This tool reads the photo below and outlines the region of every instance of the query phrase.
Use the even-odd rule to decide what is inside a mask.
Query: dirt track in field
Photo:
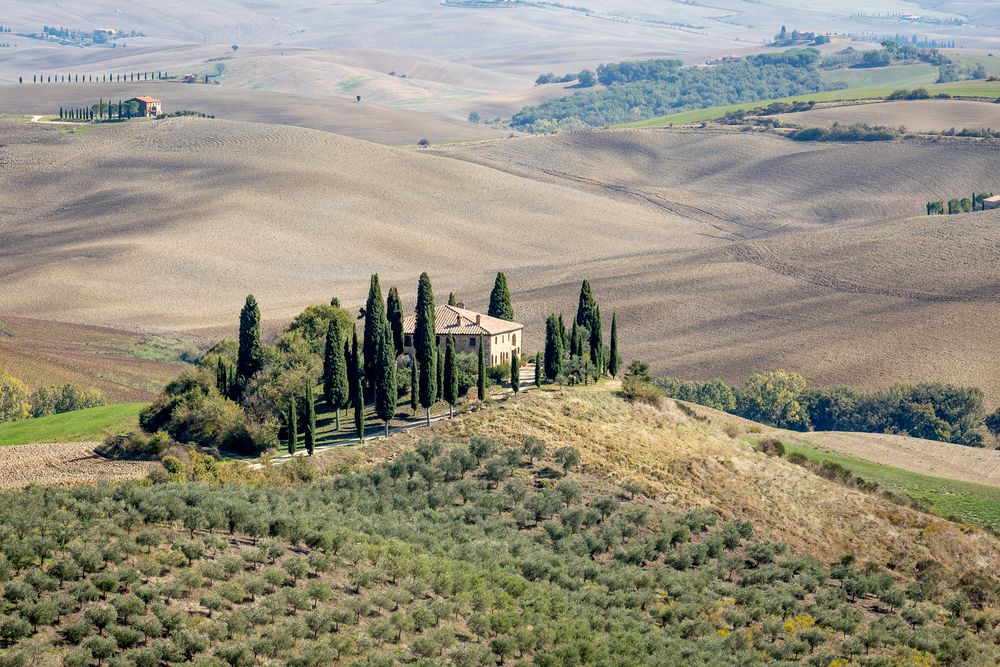
[[[33,484],[54,485],[119,482],[143,477],[156,465],[148,462],[108,460],[95,454],[96,442],[77,443],[39,444],[9,446],[0,448],[0,489],[22,488]]]

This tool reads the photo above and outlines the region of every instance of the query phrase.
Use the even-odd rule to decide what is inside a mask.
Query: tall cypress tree
[[[375,412],[384,423],[386,436],[389,436],[389,424],[396,412],[398,394],[396,364],[396,356],[392,330],[388,320],[382,320],[381,329],[376,341],[376,351],[377,357],[375,366],[376,380],[374,388]]]
[[[345,406],[352,405],[355,393],[355,388],[357,379],[355,374],[354,353],[355,349],[351,345],[357,346],[357,331],[356,326],[352,326],[352,335],[350,339],[345,340],[344,351],[344,356],[346,364],[348,387],[348,397]]]
[[[260,312],[254,296],[250,294],[247,298],[240,317],[239,346],[237,364],[237,374],[238,396],[243,397],[250,380],[260,369],[262,365],[263,352],[260,329]]]
[[[603,365],[602,359],[603,349],[600,312],[588,280],[584,280],[581,287],[576,322],[580,326],[586,328],[590,334],[588,343],[590,360],[600,370]]]
[[[513,321],[514,314],[507,280],[504,272],[499,272],[496,277],[495,284],[491,293],[488,315],[509,321]]]
[[[601,318],[599,305],[595,304],[594,311],[589,328],[590,337],[589,344],[591,361],[594,365],[597,373],[603,374],[604,368],[604,354],[602,328]]]
[[[295,398],[290,399],[287,420],[288,442],[287,447],[288,453],[293,455],[296,451],[297,443],[298,412]]]
[[[453,417],[453,409],[458,399],[458,389],[455,344],[453,337],[449,334],[447,338],[444,360],[444,400],[449,404],[449,418]]]
[[[577,324],[590,328],[590,324],[592,320],[593,314],[596,304],[589,281],[585,279],[582,283],[576,319]]]
[[[392,338],[396,356],[402,355],[404,350],[403,315],[403,310],[400,298],[396,287],[392,286],[388,292],[387,303],[387,318],[391,327]]]
[[[434,299],[430,279],[426,272],[421,274],[418,285],[414,342],[419,374],[419,402],[426,411],[427,424],[430,425],[430,408],[437,398],[436,345],[436,328]]]
[[[444,361],[444,355],[440,348],[436,348],[435,352],[437,373],[437,393],[436,400],[440,401],[444,400],[444,392],[445,388],[444,381],[445,376]]]
[[[323,371],[323,386],[324,398],[331,409],[335,410],[336,430],[340,431],[340,411],[349,401],[349,389],[347,369],[348,365],[344,353],[344,347],[339,323],[334,319],[329,323],[325,345]]]
[[[306,382],[305,392],[306,416],[304,439],[305,447],[308,455],[312,456],[315,450],[316,430],[315,402],[313,385],[313,381],[310,377]]]
[[[576,321],[574,321],[571,328],[569,350],[570,356],[575,356],[579,355],[580,345],[580,338],[579,327]]]
[[[479,401],[482,402],[486,400],[486,371],[485,356],[484,337],[480,335],[478,343],[477,390]]]
[[[377,378],[376,364],[378,356],[377,341],[386,317],[385,303],[383,299],[377,274],[372,274],[370,282],[370,286],[365,311],[363,341],[363,375],[366,395],[371,399]]]
[[[542,352],[536,352],[535,359],[534,379],[534,383],[536,388],[541,386],[542,373],[543,357]]]
[[[410,405],[412,413],[415,415],[418,404],[419,380],[415,355],[411,353],[410,358]]]
[[[356,434],[360,441],[363,442],[365,433],[365,409],[362,382],[363,370],[362,363],[356,330],[355,331],[352,346],[352,363],[354,370],[354,377],[358,379],[354,384],[354,394],[352,399],[354,406],[354,418]]]
[[[562,348],[565,349],[569,349],[570,340],[567,328],[565,325],[563,316],[561,313],[558,317],[558,328],[561,340]]]
[[[520,390],[520,367],[518,354],[515,350],[511,356],[511,386],[513,393],[517,394]]]
[[[545,376],[549,381],[553,381],[562,373],[563,339],[560,330],[560,324],[555,315],[550,315],[547,320],[546,325],[546,335],[544,356],[545,372]]]
[[[612,377],[617,377],[620,367],[620,358],[618,348],[618,333],[616,313],[613,313],[613,317],[611,326],[610,341],[610,346],[608,364],[608,370]]]

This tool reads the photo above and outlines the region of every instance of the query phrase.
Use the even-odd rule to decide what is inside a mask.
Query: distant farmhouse
[[[161,101],[157,98],[146,96],[140,96],[127,100],[127,102],[136,102],[139,106],[139,117],[154,117],[158,115],[162,112]]]
[[[511,362],[513,352],[520,356],[523,343],[523,325],[493,317],[465,309],[464,304],[460,303],[456,306],[444,305],[435,308],[435,319],[437,344],[443,352],[448,334],[454,337],[456,352],[470,352],[478,355],[478,348],[481,340],[484,347],[486,365],[493,366]],[[405,353],[409,354],[414,352],[413,339],[416,327],[416,315],[411,315],[405,319],[403,324]]]
[[[983,210],[989,210],[993,209],[1000,208],[1000,195],[998,195],[982,199]]]

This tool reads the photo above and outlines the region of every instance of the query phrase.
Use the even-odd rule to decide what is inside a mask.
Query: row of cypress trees
[[[129,82],[168,79],[167,72],[156,71],[158,72],[133,72],[122,74],[101,74],[98,79],[92,74],[61,74],[52,75],[32,74],[32,83],[51,83],[55,82],[72,83],[117,82]],[[19,77],[19,84],[21,81],[23,77]]]
[[[543,358],[536,357],[536,384],[541,382],[543,371],[545,379],[553,381],[563,375],[566,360],[578,359],[593,367],[600,376],[606,373],[617,378],[621,363],[619,349],[617,316],[613,313],[609,348],[604,348],[600,307],[595,298],[589,280],[583,280],[576,317],[568,331],[562,315],[550,314],[546,321],[545,349]]]

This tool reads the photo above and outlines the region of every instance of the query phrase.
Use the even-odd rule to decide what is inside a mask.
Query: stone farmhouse
[[[139,116],[146,117],[154,117],[160,114],[162,110],[161,101],[157,98],[146,96],[139,96],[128,100],[128,102],[136,102],[139,107]]]
[[[456,352],[460,353],[467,352],[479,355],[478,345],[482,344],[485,349],[485,360],[488,367],[511,362],[512,354],[516,352],[520,357],[523,345],[523,324],[511,322],[465,309],[463,303],[457,306],[439,306],[435,308],[435,317],[437,344],[443,355],[448,334],[454,337]],[[416,315],[406,317],[403,324],[405,353],[410,354],[414,352],[413,341],[416,325]]]

